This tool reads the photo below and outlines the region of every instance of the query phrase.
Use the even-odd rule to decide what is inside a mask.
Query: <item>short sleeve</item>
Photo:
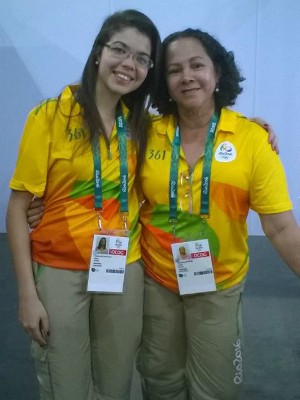
[[[38,107],[31,111],[26,121],[19,148],[19,151],[16,165],[14,173],[9,185],[11,189],[22,191],[27,191],[39,197],[43,196],[47,182],[48,164],[50,145],[50,121],[51,121],[47,115],[47,104],[43,107]]]
[[[273,151],[267,139],[267,136],[264,131],[260,136],[259,140],[255,140],[256,150],[253,154],[253,164],[250,194],[250,206],[256,213],[263,214],[276,213],[291,210],[292,208],[292,204],[290,200],[285,173],[280,157]]]

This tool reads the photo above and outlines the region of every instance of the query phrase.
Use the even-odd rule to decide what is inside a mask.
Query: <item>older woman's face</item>
[[[214,107],[214,91],[216,87],[218,79],[218,75],[215,70],[213,62],[207,54],[199,40],[192,38],[181,38],[171,43],[168,48],[167,53],[166,71],[167,81],[170,96],[177,104],[180,111],[181,108],[209,110]]]

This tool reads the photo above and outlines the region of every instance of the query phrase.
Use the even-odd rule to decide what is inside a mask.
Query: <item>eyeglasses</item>
[[[132,55],[132,59],[137,67],[148,69],[152,68],[154,64],[153,62],[147,54],[141,53],[134,53],[136,54],[131,53],[128,47],[124,44],[120,42],[115,42],[111,44],[108,44],[108,43],[104,45],[109,51],[112,56],[121,60],[125,60],[126,59],[131,55]]]
[[[182,194],[180,198],[179,206],[181,210],[182,211],[186,211],[191,214],[193,213],[193,197],[192,188],[193,176],[193,172],[187,171],[183,171],[185,172],[181,172],[179,178],[181,189]]]

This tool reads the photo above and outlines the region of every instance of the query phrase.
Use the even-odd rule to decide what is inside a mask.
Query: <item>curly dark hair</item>
[[[246,79],[241,76],[240,72],[235,62],[233,52],[227,52],[225,48],[212,36],[206,32],[196,29],[188,29],[173,33],[166,37],[162,43],[157,85],[153,103],[153,107],[158,109],[161,114],[177,114],[177,106],[175,102],[170,100],[167,84],[167,78],[166,74],[167,70],[167,51],[170,44],[176,40],[183,38],[195,38],[201,43],[214,65],[215,69],[219,72],[220,76],[218,83],[219,91],[214,93],[216,109],[218,112],[223,107],[234,105],[237,97],[243,90],[239,83]]]

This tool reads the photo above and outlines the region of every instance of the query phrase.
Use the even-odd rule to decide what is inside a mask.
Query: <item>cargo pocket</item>
[[[31,354],[34,360],[37,378],[39,385],[40,395],[41,400],[54,400],[54,397],[52,389],[51,380],[50,370],[48,360],[48,347],[42,347],[36,342],[32,341],[31,346]]]

